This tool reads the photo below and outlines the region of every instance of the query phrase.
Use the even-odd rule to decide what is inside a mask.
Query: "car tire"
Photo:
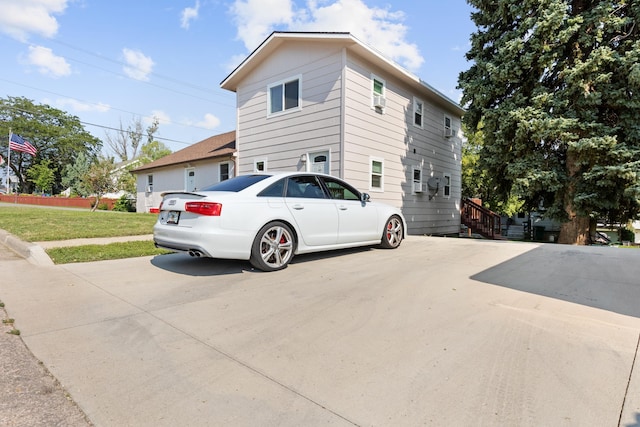
[[[265,225],[257,234],[253,242],[250,259],[251,265],[257,269],[264,271],[276,271],[286,268],[293,257],[295,248],[294,234],[288,225],[279,221],[275,221]]]
[[[403,223],[400,217],[396,215],[392,215],[387,221],[384,228],[383,232],[380,247],[387,249],[393,249],[398,247],[401,243],[404,236]]]

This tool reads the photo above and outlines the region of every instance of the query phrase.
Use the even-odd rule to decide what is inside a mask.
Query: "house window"
[[[153,175],[151,174],[149,175],[147,175],[147,185],[144,192],[151,193],[153,192]]]
[[[447,138],[453,137],[455,133],[452,125],[452,121],[450,117],[446,116],[444,118],[444,136]]]
[[[385,99],[386,91],[386,84],[384,80],[374,75],[373,74],[371,78],[372,82],[372,108],[379,110],[383,110],[386,105],[386,97]]]
[[[267,171],[267,159],[265,158],[263,159],[256,159],[254,162],[254,172],[263,172]]]
[[[383,178],[384,168],[384,162],[382,159],[378,159],[372,158],[370,164],[371,168],[370,173],[371,178],[370,183],[370,191],[384,191],[384,182]]]
[[[448,198],[451,196],[451,175],[447,173],[446,173],[444,174],[443,175],[443,197]]]
[[[220,166],[219,182],[224,181],[229,179],[230,177],[230,173],[231,169],[230,167],[230,163],[226,162],[227,163],[221,163]]]
[[[422,171],[421,167],[417,166],[413,166],[412,169],[412,192],[413,194],[422,193]]]
[[[423,101],[414,97],[413,102],[413,124],[418,127],[421,128],[423,127]]]
[[[295,110],[299,109],[300,103],[300,78],[298,77],[293,79],[279,82],[268,87],[268,109],[269,115],[291,110]]]

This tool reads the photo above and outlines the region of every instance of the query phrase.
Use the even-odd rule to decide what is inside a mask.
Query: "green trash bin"
[[[543,241],[545,228],[544,226],[535,226],[533,227],[534,235],[534,240],[537,241]]]

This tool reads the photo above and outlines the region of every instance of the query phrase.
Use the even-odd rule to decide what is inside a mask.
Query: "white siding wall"
[[[384,192],[370,191],[373,200],[380,200],[401,208],[408,222],[408,232],[412,234],[441,234],[458,233],[460,225],[459,205],[461,194],[461,135],[451,138],[444,138],[444,118],[446,113],[451,119],[453,128],[460,129],[460,118],[429,101],[426,93],[420,93],[392,77],[351,55],[349,59],[346,76],[345,141],[345,178],[362,190],[369,191],[370,182],[370,156],[384,159]],[[412,195],[412,165],[422,167],[423,185],[431,175],[442,178],[444,174],[451,174],[451,194],[449,198],[443,197],[442,190],[429,201],[429,191]],[[371,107],[372,73],[385,81],[386,106],[382,114]],[[413,126],[413,96],[423,99],[423,129]]]
[[[341,73],[342,61],[341,48],[335,47],[319,46],[293,42],[287,44],[287,49],[278,51],[261,64],[241,85],[237,90],[238,110],[237,145],[239,153],[239,174],[249,173],[253,171],[255,159],[267,158],[267,170],[303,170],[305,166],[300,160],[301,155],[313,151],[330,150],[331,173],[335,175],[339,174],[340,156],[340,117]],[[301,76],[301,110],[290,112],[267,118],[267,85],[296,76]]]
[[[184,191],[186,183],[186,172],[188,168],[193,168],[195,172],[195,181],[196,189],[217,183],[220,175],[220,163],[227,162],[233,162],[232,158],[225,160],[191,162],[190,166],[185,165],[169,166],[148,171],[137,174],[137,212],[148,212],[152,208],[158,208],[162,199],[161,194],[168,191]],[[153,192],[147,193],[147,175],[153,175]],[[233,170],[231,174],[233,177]]]

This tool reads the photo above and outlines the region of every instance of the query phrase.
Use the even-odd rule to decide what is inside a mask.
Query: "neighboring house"
[[[137,157],[136,159],[124,161],[119,163],[115,165],[113,170],[111,173],[113,179],[114,185],[118,182],[123,173],[127,173],[140,163],[140,161]],[[102,198],[118,199],[124,195],[128,195],[128,192],[121,190],[117,190],[119,191],[109,193],[102,195]],[[68,196],[70,195],[70,190],[68,189],[62,193]]]
[[[323,172],[346,179],[362,191],[370,193],[372,200],[383,201],[401,208],[408,222],[408,234],[457,234],[460,229],[461,169],[461,118],[465,111],[459,105],[349,33],[304,33],[274,32],[221,83],[221,87],[236,93],[237,105],[237,141],[239,174],[261,171],[294,170]]]
[[[158,208],[161,201],[161,193],[168,191],[192,191],[235,176],[236,134],[235,130],[205,139],[188,147],[137,168],[132,171],[136,176],[137,186],[137,212],[149,212]]]

